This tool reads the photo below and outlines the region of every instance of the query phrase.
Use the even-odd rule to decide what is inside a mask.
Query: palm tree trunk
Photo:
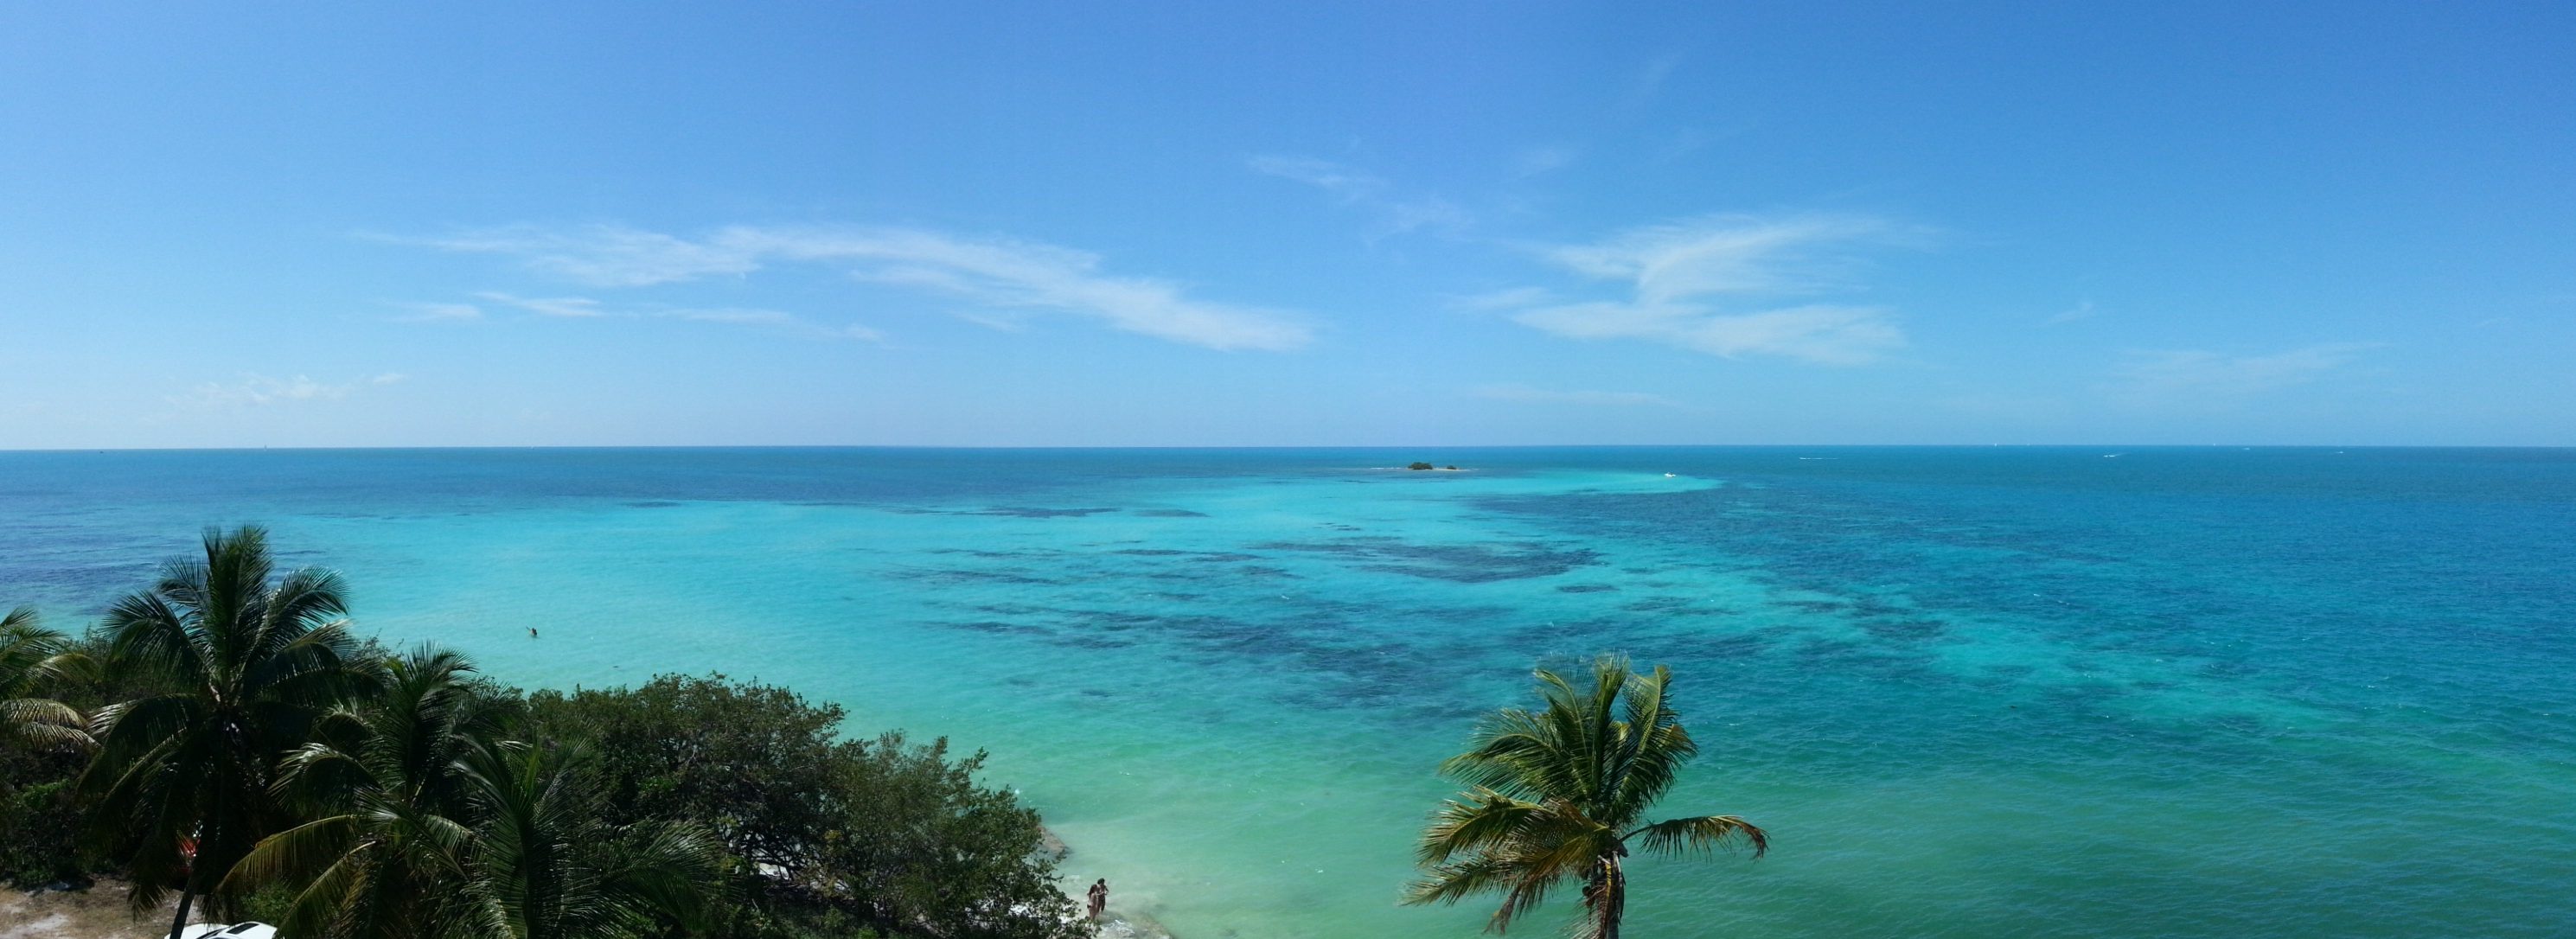
[[[1625,879],[1621,862],[1616,856],[1604,857],[1596,874],[1595,893],[1595,914],[1597,918],[1597,939],[1619,939],[1624,911],[1624,895]]]
[[[198,838],[188,859],[188,874],[182,881],[181,895],[168,939],[181,939],[180,932],[186,925],[192,902],[200,892],[199,883],[203,875],[205,854],[216,831],[210,822],[197,830]]]
[[[180,939],[180,933],[186,924],[194,896],[195,872],[192,866],[189,876],[183,883],[181,895],[169,935],[169,939]]]

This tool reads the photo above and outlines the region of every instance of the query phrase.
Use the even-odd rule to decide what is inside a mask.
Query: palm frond
[[[603,880],[623,900],[642,910],[668,917],[684,929],[704,928],[713,885],[719,883],[724,854],[717,842],[695,826],[683,824],[648,824],[631,827],[611,847]]]
[[[183,682],[202,677],[207,671],[204,655],[189,624],[190,616],[166,601],[161,593],[138,593],[116,601],[109,609],[103,623],[110,636],[107,667],[120,673],[173,682]]]
[[[95,663],[86,655],[69,647],[68,638],[61,632],[43,627],[34,606],[19,606],[0,618],[0,698],[24,696],[55,682],[87,680],[95,677]]]
[[[1552,775],[1557,749],[1551,728],[1537,716],[1520,709],[1505,708],[1492,713],[1479,722],[1470,739],[1470,749],[1443,762],[1439,771],[1466,784],[1522,796],[1539,797],[1570,784]]]
[[[362,847],[355,851],[326,858],[325,867],[295,891],[285,918],[277,924],[281,936],[363,935],[362,930],[368,925],[389,926],[393,924],[367,924],[345,914],[353,898],[363,895],[377,879],[371,869],[369,851]]]
[[[338,571],[319,567],[304,567],[288,573],[268,593],[266,614],[280,624],[295,624],[302,627],[298,632],[310,630],[328,622],[345,618],[348,612],[346,580]]]
[[[1654,823],[1630,832],[1621,840],[1640,839],[1639,848],[1649,852],[1673,856],[1710,856],[1720,849],[1743,844],[1752,847],[1752,856],[1758,860],[1767,850],[1767,833],[1739,817],[1730,815],[1718,815],[1674,819]]]
[[[1488,921],[1487,930],[1504,934],[1514,918],[1525,915],[1542,904],[1558,882],[1553,878],[1534,878],[1511,858],[1478,858],[1455,864],[1443,865],[1433,869],[1430,877],[1411,886],[1401,901],[1411,905],[1453,905],[1471,895],[1500,892],[1505,896]]]
[[[175,739],[189,727],[201,725],[206,715],[202,701],[195,696],[182,694],[164,694],[104,706],[91,717],[89,732],[101,748],[91,768],[92,772],[110,773]]]
[[[15,737],[30,745],[42,748],[65,747],[87,750],[95,743],[86,731],[86,721],[78,710],[60,702],[47,699],[24,698],[0,701],[0,740]]]
[[[237,863],[227,877],[228,885],[250,889],[269,884],[306,880],[334,863],[346,859],[359,846],[359,819],[349,815],[337,815],[314,820],[267,837]]]
[[[1417,850],[1417,863],[1428,866],[1443,863],[1457,854],[1488,851],[1521,835],[1537,815],[1548,811],[1543,805],[1512,798],[1499,792],[1481,789],[1467,793],[1465,800],[1445,801],[1421,837]]]
[[[1630,824],[1675,783],[1681,766],[1697,755],[1697,746],[1670,706],[1671,677],[1668,667],[1658,666],[1651,674],[1632,677],[1625,697],[1623,730],[1626,739],[1613,782],[1602,810],[1605,819],[1621,825]]]

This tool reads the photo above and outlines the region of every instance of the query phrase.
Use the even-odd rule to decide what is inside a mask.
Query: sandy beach
[[[139,939],[160,934],[166,927],[175,902],[175,896],[143,917],[129,913],[127,884],[122,880],[102,879],[86,890],[0,891],[0,939]]]

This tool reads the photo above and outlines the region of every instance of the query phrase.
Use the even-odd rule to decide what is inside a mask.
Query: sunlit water
[[[1473,936],[1487,910],[1399,908],[1413,833],[1449,787],[1431,773],[1484,709],[1524,699],[1528,667],[1611,649],[1675,666],[1683,711],[1704,749],[1664,813],[1738,812],[1772,831],[1771,857],[1633,862],[1631,936],[2567,936],[2576,923],[2576,451],[1847,448],[1357,451],[554,450],[0,454],[0,603],[39,602],[57,625],[78,625],[213,523],[266,522],[292,563],[327,562],[351,577],[362,625],[392,641],[448,643],[522,686],[606,685],[671,671],[757,677],[849,706],[856,732],[898,727],[993,751],[989,780],[1020,789],[1072,846],[1071,881],[1108,877],[1116,906],[1157,917],[1184,937]],[[1455,473],[1383,469],[1418,457],[1469,468]],[[1560,903],[1520,930],[1548,935],[1567,912]]]

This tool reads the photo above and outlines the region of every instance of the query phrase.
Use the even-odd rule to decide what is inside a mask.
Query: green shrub
[[[85,882],[89,865],[80,849],[78,807],[73,803],[70,779],[25,786],[0,803],[0,878],[28,888],[59,881]]]
[[[926,936],[1036,939],[1089,934],[1068,922],[1075,907],[1056,886],[1055,856],[1041,849],[1039,818],[1007,791],[977,784],[983,753],[952,759],[944,740],[914,745],[897,732],[869,741],[840,740],[841,707],[811,704],[788,688],[665,674],[638,688],[535,693],[527,698],[526,734],[550,744],[581,742],[595,751],[594,769],[620,824],[655,819],[691,821],[718,835],[733,858],[733,907],[720,916],[727,939],[775,939],[855,935],[857,925]]]

